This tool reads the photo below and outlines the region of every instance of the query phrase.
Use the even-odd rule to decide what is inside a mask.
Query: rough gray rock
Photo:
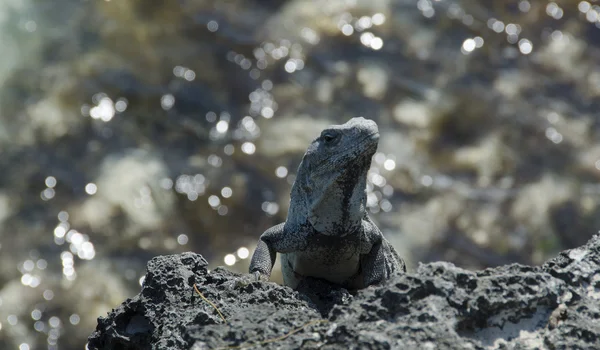
[[[364,289],[353,294],[318,280],[305,280],[298,291],[268,282],[258,282],[220,268],[209,272],[204,257],[192,253],[156,257],[149,262],[147,275],[141,293],[125,302],[105,318],[99,317],[96,331],[89,338],[89,349],[210,349],[233,346],[249,347],[260,342],[260,348],[385,349],[596,349],[600,348],[600,235],[596,235],[584,246],[563,252],[557,257],[538,267],[515,264],[473,272],[442,262],[420,265],[417,271],[393,278],[383,285]],[[227,320],[223,321],[216,310],[194,291],[193,284],[217,307]],[[275,339],[307,324],[307,326],[283,339]]]

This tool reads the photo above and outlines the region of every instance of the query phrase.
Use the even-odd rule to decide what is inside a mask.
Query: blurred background
[[[291,184],[304,151],[323,128],[360,115],[376,120],[381,130],[380,145],[369,174],[368,205],[372,217],[414,271],[420,262],[446,260],[471,270],[511,263],[540,264],[561,250],[583,244],[600,228],[600,1],[321,0],[184,0],[174,1],[110,0],[0,0],[0,349],[83,349],[97,318],[139,292],[147,261],[157,255],[193,251],[204,255],[214,267],[222,265],[244,273],[258,237],[267,228],[285,220]]]

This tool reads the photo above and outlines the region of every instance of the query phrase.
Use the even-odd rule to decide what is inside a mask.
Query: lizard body
[[[382,282],[392,276],[406,271],[405,264],[366,213],[366,195],[367,173],[378,144],[379,134],[377,124],[373,121],[359,117],[340,125],[334,125],[326,129],[311,143],[302,160],[291,193],[290,206],[286,221],[267,230],[261,236],[251,261],[250,272],[259,278],[268,280],[278,252],[281,256],[281,266],[285,285],[296,288],[301,279],[307,276],[324,279],[350,289],[358,289]]]

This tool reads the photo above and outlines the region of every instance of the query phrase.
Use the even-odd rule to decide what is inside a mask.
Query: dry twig
[[[227,322],[225,318],[216,305],[206,298],[200,291],[196,285],[197,284],[193,284],[193,287],[196,292],[200,297],[215,309],[221,318],[226,324]]]

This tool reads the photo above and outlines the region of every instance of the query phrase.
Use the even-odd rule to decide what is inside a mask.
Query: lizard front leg
[[[361,260],[361,264],[364,287],[375,284],[378,284],[388,279],[394,275],[406,272],[406,265],[395,250],[369,218],[363,221],[363,249],[370,247],[367,254],[362,255]]]
[[[249,271],[259,279],[266,280],[270,277],[273,266],[275,262],[277,253],[290,253],[300,251],[306,249],[307,242],[306,235],[302,229],[287,226],[285,222],[272,227],[263,233],[260,238],[250,264]]]
[[[372,250],[361,259],[361,265],[364,278],[364,287],[375,284],[381,283],[393,276],[393,275],[400,274],[406,271],[405,265],[403,261],[397,257],[397,254],[392,246],[386,240],[381,240],[373,245]]]
[[[255,276],[259,280],[268,281],[273,267],[275,263],[277,251],[276,251],[273,243],[284,239],[284,227],[285,223],[281,223],[266,230],[261,236],[257,245],[256,249],[253,254],[249,268],[249,272]]]

